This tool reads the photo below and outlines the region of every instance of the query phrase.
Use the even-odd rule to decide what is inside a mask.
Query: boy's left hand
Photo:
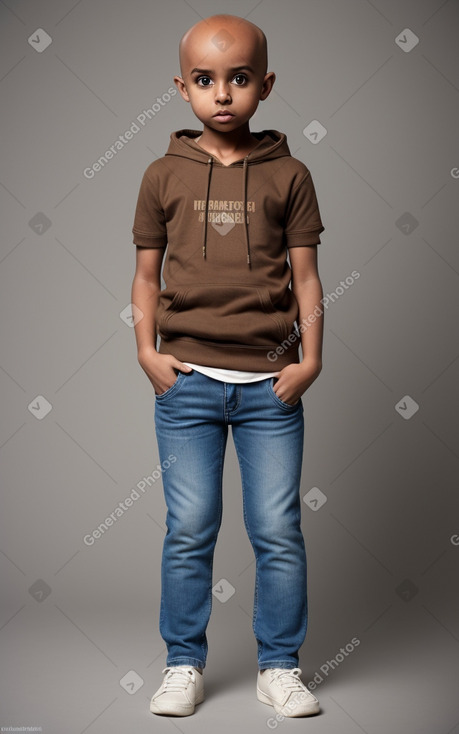
[[[322,366],[321,362],[314,360],[304,360],[299,364],[290,364],[277,373],[273,387],[274,393],[284,402],[291,405],[297,404],[303,394],[315,380],[321,372]]]

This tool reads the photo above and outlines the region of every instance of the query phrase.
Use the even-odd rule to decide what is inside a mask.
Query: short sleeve
[[[165,218],[159,199],[157,186],[148,174],[148,168],[144,174],[142,179],[138,196],[134,219],[134,224],[132,230],[134,244],[144,247],[155,248],[162,248],[167,246],[167,234]]]
[[[321,242],[319,235],[325,229],[322,223],[318,204],[314,185],[309,171],[308,170],[299,183],[292,191],[287,208],[284,228],[287,247],[303,246],[320,244]]]

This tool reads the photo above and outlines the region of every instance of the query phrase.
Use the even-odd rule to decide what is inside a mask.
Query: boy
[[[276,74],[267,71],[267,48],[264,33],[255,25],[237,16],[219,15],[199,21],[179,42],[181,75],[173,78],[178,90],[203,125],[203,131],[183,130],[173,133],[167,154],[147,167],[140,187],[133,230],[137,259],[131,299],[144,315],[135,327],[139,362],[155,390],[155,423],[160,459],[164,464],[163,483],[167,515],[161,570],[160,631],[168,650],[163,682],[151,701],[150,710],[157,714],[189,716],[204,699],[203,676],[207,653],[206,629],[211,611],[213,554],[222,516],[221,482],[228,427],[230,424],[241,470],[245,526],[257,560],[253,623],[258,649],[257,698],[285,716],[296,717],[317,713],[320,705],[301,680],[297,654],[307,632],[306,556],[301,526],[299,490],[303,447],[303,406],[300,398],[320,373],[323,326],[321,316],[304,328],[297,327],[315,311],[323,294],[317,268],[317,246],[323,229],[311,175],[303,163],[291,157],[284,134],[274,131],[250,133],[249,120],[272,89]],[[165,289],[161,291],[161,264],[166,251],[164,274]],[[301,339],[303,359],[299,363],[298,346]],[[156,349],[157,333],[161,338],[159,353]]]

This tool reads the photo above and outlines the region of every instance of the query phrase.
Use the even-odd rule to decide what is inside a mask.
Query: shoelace
[[[271,680],[275,680],[285,689],[293,691],[304,691],[304,685],[299,678],[299,676],[302,672],[300,668],[296,668],[292,669],[288,669],[271,672]]]
[[[163,686],[164,691],[183,691],[188,686],[190,679],[193,680],[193,674],[194,672],[192,667],[186,668],[175,666],[173,667],[166,667],[162,672],[167,674],[164,681]]]

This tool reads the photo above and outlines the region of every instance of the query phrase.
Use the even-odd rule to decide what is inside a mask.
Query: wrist
[[[146,357],[150,359],[153,357],[158,355],[158,352],[153,344],[145,344],[140,346],[139,346],[137,351],[138,361],[142,361]]]
[[[307,356],[301,361],[300,365],[303,369],[309,373],[313,372],[318,374],[322,369],[322,360],[320,356]]]

